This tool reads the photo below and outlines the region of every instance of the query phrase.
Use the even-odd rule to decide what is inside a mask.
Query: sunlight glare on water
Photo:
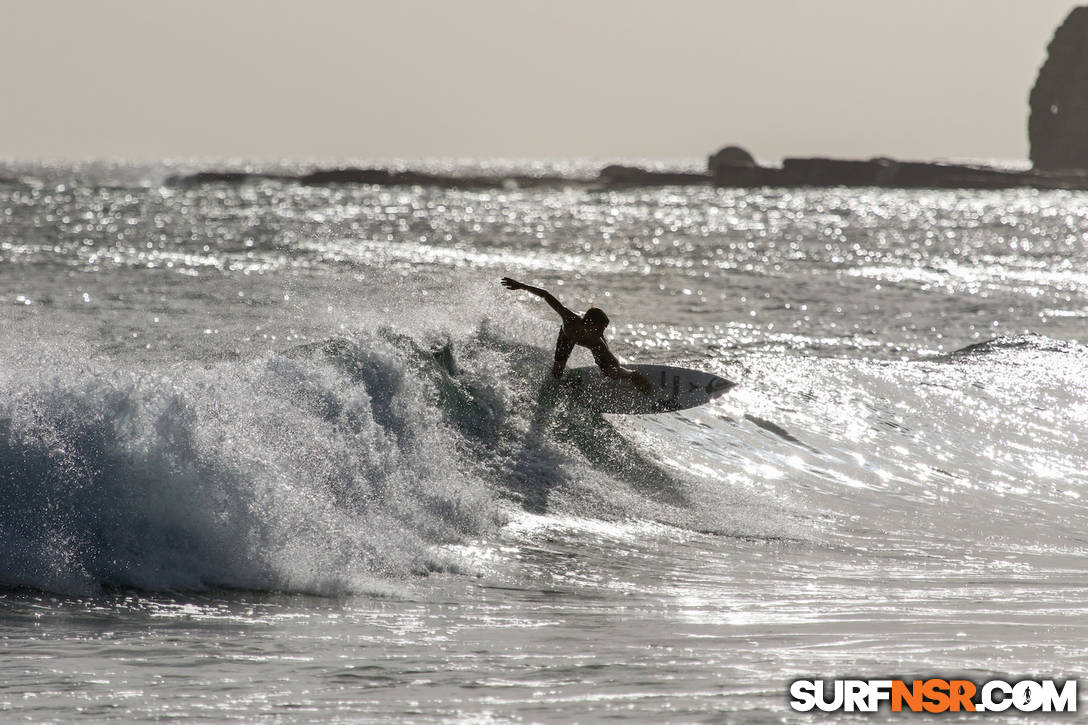
[[[238,184],[163,185],[168,169],[47,166],[24,171],[35,183],[2,187],[0,326],[7,364],[0,369],[0,481],[4,481],[0,617],[6,659],[0,703],[6,717],[46,721],[132,719],[565,722],[612,718],[632,721],[817,722],[787,709],[787,683],[800,677],[968,675],[971,679],[1078,676],[1088,638],[1083,445],[1087,430],[1088,197],[1076,192],[554,187],[475,189],[300,184],[266,179]],[[680,412],[598,418],[544,386],[559,320],[540,300],[498,286],[505,274],[550,289],[576,312],[597,304],[610,314],[609,343],[624,359],[701,369],[739,384],[707,405]],[[467,173],[555,173],[548,164],[444,162]]]

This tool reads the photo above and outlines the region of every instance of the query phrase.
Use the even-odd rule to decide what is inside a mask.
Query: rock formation
[[[1074,8],[1056,32],[1048,48],[1048,56],[1041,69],[1030,95],[1029,139],[1031,160],[1038,170],[1088,169],[1088,6]]]
[[[708,171],[713,175],[720,166],[751,168],[757,166],[755,159],[749,152],[740,146],[731,145],[724,147],[708,158]]]
[[[599,172],[598,181],[603,184],[613,186],[697,185],[710,183],[711,179],[710,175],[682,172],[666,172],[649,170],[638,167],[619,165],[610,165],[605,167]]]
[[[393,183],[395,175],[387,169],[357,168],[338,168],[336,169],[320,169],[299,177],[300,183],[308,185],[351,184],[389,184]]]
[[[760,166],[750,152],[739,146],[731,145],[722,148],[708,158],[708,169],[716,185],[724,187],[754,187],[777,184],[779,170]]]
[[[162,182],[169,187],[195,187],[208,184],[232,185],[236,186],[267,181],[294,183],[310,186],[358,185],[417,186],[472,190],[487,189],[501,189],[508,190],[522,188],[588,186],[591,182],[552,175],[516,175],[498,176],[442,175],[413,171],[392,171],[387,169],[346,167],[342,168],[316,169],[304,174],[287,174],[260,172],[210,170],[169,176]],[[694,175],[692,179],[681,178],[683,174],[670,181],[648,181],[647,184],[679,183],[705,183],[710,179],[705,175]],[[655,172],[643,172],[653,176]]]

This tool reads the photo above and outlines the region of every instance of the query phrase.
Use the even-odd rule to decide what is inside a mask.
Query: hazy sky
[[[302,158],[483,157],[700,157],[727,143],[740,143],[762,158],[812,154],[855,156],[1026,158],[1027,96],[1054,29],[1076,3],[1065,0],[540,0],[403,1],[109,0],[0,0],[0,157],[23,159],[205,157]]]

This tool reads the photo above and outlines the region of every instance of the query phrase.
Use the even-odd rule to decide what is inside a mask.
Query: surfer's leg
[[[555,377],[560,377],[575,344],[565,333],[565,331],[561,328],[557,337],[552,375]]]

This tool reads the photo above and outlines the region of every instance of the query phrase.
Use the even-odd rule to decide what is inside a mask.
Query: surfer
[[[505,276],[500,282],[509,290],[524,290],[545,300],[562,319],[562,325],[557,338],[552,376],[560,378],[575,344],[589,349],[596,363],[604,375],[614,379],[626,380],[646,394],[653,393],[653,383],[640,372],[623,367],[617,357],[610,351],[603,335],[610,320],[602,309],[591,307],[581,316],[567,308],[546,290],[528,285]]]

